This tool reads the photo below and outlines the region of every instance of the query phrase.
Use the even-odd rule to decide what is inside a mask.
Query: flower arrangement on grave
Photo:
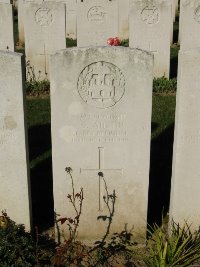
[[[112,38],[114,37],[110,37],[109,39],[108,37],[107,43],[108,45],[113,46],[119,46],[121,42],[119,38],[117,37]]]

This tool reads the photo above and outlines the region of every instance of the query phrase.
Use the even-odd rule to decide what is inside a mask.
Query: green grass
[[[176,99],[175,95],[154,95],[153,97],[152,116],[152,124],[156,125],[152,131],[152,139],[154,139],[158,137],[171,125],[174,123],[175,109]]]

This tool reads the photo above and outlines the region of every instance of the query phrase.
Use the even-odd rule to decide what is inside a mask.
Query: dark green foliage
[[[34,266],[36,263],[36,259],[35,255],[36,251],[36,247],[35,243],[32,239],[31,235],[28,233],[26,233],[23,225],[18,225],[16,224],[8,218],[7,225],[6,227],[0,227],[0,266],[5,266],[3,267],[10,266],[8,267],[21,266]]]
[[[30,96],[36,96],[45,95],[49,95],[50,91],[50,82],[47,80],[40,81],[34,80],[30,80],[25,82],[26,94]]]
[[[128,47],[129,45],[129,39],[123,39],[125,40],[121,40],[120,45],[121,46]]]
[[[77,46],[77,40],[70,38],[66,38],[66,47],[69,48],[67,47],[72,47]]]
[[[168,80],[167,78],[163,77],[159,78],[154,78],[153,83],[153,92],[156,93],[175,93],[177,88],[177,80],[176,78],[170,79]]]
[[[51,258],[55,250],[55,242],[45,235],[40,235],[37,231],[36,227],[35,240],[33,239],[31,234],[25,231],[24,225],[20,224],[17,224],[9,218],[5,212],[1,212],[3,216],[0,216],[0,267],[29,267],[35,266],[39,267],[46,266],[51,266]]]

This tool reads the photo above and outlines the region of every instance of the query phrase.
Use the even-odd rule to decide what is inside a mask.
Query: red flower
[[[120,41],[118,37],[112,38],[113,37],[109,38],[108,37],[107,43],[108,45],[113,46],[119,46],[120,45]]]
[[[114,38],[108,38],[107,43],[108,45],[112,46],[114,42]]]
[[[113,40],[113,46],[119,46],[120,45],[120,41],[118,37],[115,37]]]

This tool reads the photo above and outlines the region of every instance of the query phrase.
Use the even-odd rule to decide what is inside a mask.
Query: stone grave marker
[[[106,223],[101,220],[97,220],[98,216],[109,214],[103,199],[105,195],[105,181],[110,194],[115,190],[117,198],[115,208],[115,213],[112,226],[112,232],[121,232],[127,222],[129,228],[133,226],[138,235],[145,236],[147,220],[147,212],[149,169],[151,122],[151,110],[152,88],[153,56],[149,53],[140,50],[121,47],[93,47],[88,48],[73,48],[57,52],[52,58],[50,75],[51,79],[51,110],[53,171],[54,205],[56,212],[62,216],[73,214],[73,210],[67,198],[72,191],[70,178],[66,176],[65,167],[72,167],[76,193],[83,187],[84,193],[84,201],[79,230],[79,238],[90,240],[99,239],[105,233]],[[99,175],[102,171],[104,179]]]
[[[130,0],[130,15],[129,22],[130,20],[129,30],[130,34],[129,41],[129,46],[149,51],[154,54],[154,76],[159,77],[164,76],[168,78],[169,77],[170,57],[170,53],[171,31],[173,25],[172,10],[171,1],[167,0],[157,0],[153,1],[143,0]]]
[[[77,37],[77,5],[76,0],[65,0],[66,4],[66,37],[69,38],[76,39]]]
[[[199,63],[200,59],[200,48],[188,51],[179,51],[179,58],[178,83],[176,112],[174,145],[173,154],[172,188],[171,191],[170,218],[173,219],[178,223],[184,224],[185,220],[190,225],[191,223],[191,229],[197,230],[199,226],[200,216],[199,196],[200,180],[200,166],[199,162],[200,154],[200,107],[199,103],[200,95],[199,85],[200,81],[200,67]]]
[[[130,38],[129,37],[129,0],[118,0],[119,16],[119,32],[118,36],[121,40]]]
[[[10,218],[19,224],[24,224],[27,230],[30,230],[31,226],[31,207],[29,177],[28,145],[27,140],[27,130],[25,126],[24,89],[22,75],[22,55],[17,53],[0,51],[0,100],[0,152],[1,150],[0,157],[0,211],[5,210]]]
[[[118,36],[119,29],[118,28],[118,0],[111,0],[113,1],[105,0],[77,0],[77,46],[81,47],[88,46],[107,46],[107,39],[110,37],[114,37]]]
[[[189,0],[191,1],[186,0],[182,0],[180,3],[180,32],[179,36],[180,42],[180,48],[184,50],[187,50],[195,48],[200,47],[200,39],[199,35],[200,29],[200,1],[198,0]]]
[[[61,3],[46,2],[41,3],[37,3],[27,2],[25,5],[25,46],[26,60],[30,65],[32,69],[28,66],[27,71],[27,76],[29,76],[28,72],[33,70],[36,79],[44,79],[49,77],[49,56],[54,53],[58,50],[66,48],[65,31],[65,4]]]
[[[24,32],[24,0],[18,0],[18,26],[19,42],[20,44],[24,44],[25,43]]]
[[[0,50],[11,51],[13,52],[14,50],[14,42],[13,23],[13,18],[12,5],[7,3],[4,3],[0,2],[0,37],[1,35],[0,42]]]
[[[50,1],[60,3],[58,2],[66,4],[66,13],[65,22],[66,37],[69,38],[76,39],[76,0],[43,0],[46,2]],[[17,0],[19,1],[18,8],[18,21],[19,39],[21,43],[24,43],[25,42],[24,35],[24,4],[27,2],[41,3],[44,1],[42,0]]]

